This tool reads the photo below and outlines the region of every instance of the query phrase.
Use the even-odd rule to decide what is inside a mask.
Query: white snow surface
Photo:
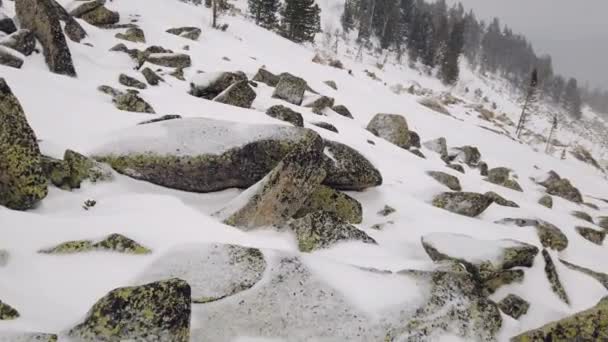
[[[477,264],[487,261],[494,263],[498,263],[502,260],[504,249],[512,247],[518,247],[523,245],[516,241],[507,239],[499,240],[478,240],[466,235],[445,233],[431,233],[423,237],[425,242],[436,248],[440,253],[445,254],[451,257],[462,259]]]
[[[107,51],[118,42],[141,49],[143,45],[118,40],[113,36],[122,30],[102,30],[79,20],[89,35],[80,45],[68,40],[78,77],[72,78],[49,73],[41,53],[27,57],[21,70],[0,66],[0,72],[19,99],[46,155],[60,158],[67,147],[86,154],[103,150],[117,152],[150,150],[189,153],[216,153],[271,132],[267,124],[288,125],[263,113],[271,105],[282,104],[302,113],[306,126],[324,137],[352,146],[372,162],[383,175],[383,185],[360,192],[348,192],[363,204],[363,222],[357,226],[379,242],[375,245],[349,242],[301,257],[312,273],[369,316],[380,315],[391,303],[403,305],[405,310],[414,310],[429,290],[422,284],[381,276],[373,272],[353,271],[351,265],[393,271],[408,269],[433,269],[433,264],[419,243],[422,236],[436,232],[464,234],[480,240],[514,239],[541,247],[535,229],[504,226],[493,222],[508,217],[538,218],[557,225],[569,239],[569,247],[561,253],[551,252],[555,261],[558,257],[599,272],[608,273],[608,247],[590,243],[574,231],[580,221],[569,214],[573,210],[584,210],[595,218],[608,214],[608,204],[595,198],[608,198],[608,184],[602,172],[575,159],[543,154],[544,147],[527,145],[479,127],[494,125],[479,118],[470,105],[483,102],[471,94],[478,87],[515,123],[520,113],[516,95],[495,78],[479,76],[464,65],[460,83],[448,90],[439,81],[389,58],[381,70],[378,66],[385,56],[366,53],[362,62],[355,61],[356,46],[341,42],[337,56],[345,65],[346,71],[310,62],[317,51],[326,48],[320,36],[317,47],[297,45],[253,24],[241,16],[223,16],[221,21],[230,25],[226,32],[210,29],[210,10],[174,0],[133,0],[106,2],[106,7],[119,12],[124,23],[136,17],[149,45],[157,45],[191,55],[193,66],[185,70],[186,79],[211,77],[214,72],[242,70],[251,78],[262,65],[274,73],[289,72],[304,78],[313,89],[347,106],[354,116],[354,121],[330,112],[323,120],[339,128],[339,135],[310,124],[320,118],[310,110],[271,98],[273,89],[259,83],[252,109],[238,108],[188,95],[189,84],[163,74],[165,82],[140,92],[159,114],[179,114],[188,119],[136,126],[138,122],[150,119],[150,115],[120,111],[96,88],[103,83],[119,88],[119,73],[139,77],[130,58],[124,53]],[[227,243],[300,254],[291,234],[267,228],[246,232],[224,225],[213,215],[241,193],[234,189],[205,194],[179,192],[118,175],[114,181],[88,185],[70,192],[51,187],[48,197],[36,208],[25,213],[0,207],[0,247],[10,253],[7,265],[0,268],[0,299],[19,310],[20,319],[0,322],[0,331],[21,331],[64,332],[81,321],[91,306],[112,289],[132,284],[144,270],[177,245],[203,243]],[[556,262],[557,270],[572,302],[568,307],[554,295],[544,274],[544,262],[539,255],[521,283],[501,287],[491,298],[497,301],[514,292],[531,302],[530,312],[516,321],[505,315],[499,341],[587,308],[606,295],[606,289],[596,281]],[[477,145],[489,167],[502,166],[512,168],[525,192],[517,192],[483,181],[477,170],[465,167],[466,175],[450,171],[435,153],[423,147],[424,160],[369,133],[365,128],[375,113],[401,113],[423,142],[445,136],[449,146]],[[493,205],[477,218],[464,217],[430,206],[431,199],[446,189],[426,174],[429,170],[446,171],[458,176],[464,191],[481,192],[494,191],[519,204],[521,208],[510,208]],[[151,255],[137,256],[100,252],[55,256],[37,254],[40,248],[70,240],[89,239],[120,232],[153,250]],[[529,179],[553,169],[580,189],[585,200],[600,207],[598,211],[555,197],[553,210],[537,204],[545,189]],[[450,90],[466,102],[448,107],[453,117],[439,114],[418,104],[418,96],[390,91],[392,86],[418,84],[437,93]],[[559,139],[581,143],[602,156],[605,152],[593,138],[579,129],[558,131]],[[324,27],[338,28],[340,1],[322,0]],[[204,30],[197,43],[165,32],[168,27],[197,26]],[[182,127],[198,120],[215,123],[214,138],[203,141],[196,125]],[[606,125],[598,116],[587,114],[583,125]],[[386,218],[375,214],[387,204],[398,210]],[[546,135],[544,117],[533,122],[539,133]],[[228,125],[239,132],[238,137],[220,134]],[[83,201],[94,199],[98,204],[89,210],[82,210]],[[191,325],[204,328],[204,324],[194,311]],[[4,1],[4,12],[14,15],[13,2]],[[338,91],[323,84],[325,80],[336,81]],[[381,81],[369,79],[364,70],[373,71]],[[460,341],[455,336],[445,336],[441,341]],[[371,225],[385,224],[383,230],[370,229]],[[239,1],[238,8],[246,8],[245,1]],[[513,136],[514,127],[504,127]],[[257,336],[241,336],[244,341]]]

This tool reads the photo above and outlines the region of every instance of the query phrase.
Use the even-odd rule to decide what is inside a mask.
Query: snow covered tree
[[[344,5],[344,9],[343,13],[341,17],[341,21],[342,27],[344,32],[348,32],[355,28],[356,5],[357,6],[354,0],[346,0]]]
[[[298,43],[314,41],[315,34],[321,31],[320,24],[320,9],[314,0],[286,0],[285,5],[281,12],[281,19],[280,34],[286,38]]]
[[[276,15],[279,9],[280,5],[279,0],[248,0],[249,11],[255,20],[256,24],[261,26],[267,29],[272,29],[276,27],[278,22]]]
[[[580,119],[582,115],[582,111],[581,109],[582,105],[582,101],[580,92],[578,88],[577,80],[573,78],[570,78],[565,88],[562,100],[564,107],[572,117],[576,119]]]
[[[459,58],[462,52],[464,41],[464,35],[465,23],[463,19],[462,21],[455,23],[450,34],[450,37],[447,43],[446,49],[441,62],[440,76],[443,82],[448,85],[452,85],[458,81],[460,69],[459,68]]]
[[[530,111],[530,107],[538,101],[538,86],[539,82],[537,69],[534,69],[531,75],[530,82],[527,93],[518,124],[516,130],[517,137],[519,138],[527,120],[527,115],[528,117]]]

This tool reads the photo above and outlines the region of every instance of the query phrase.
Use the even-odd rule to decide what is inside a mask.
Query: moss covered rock
[[[240,81],[233,84],[215,98],[214,97],[213,101],[235,106],[243,108],[250,108],[252,104],[256,97],[256,93],[255,92],[248,83],[248,81]]]
[[[406,149],[410,147],[410,136],[408,126],[406,120],[402,115],[392,114],[376,114],[368,124],[367,129],[371,133],[392,143],[395,145]]]
[[[357,200],[343,193],[326,186],[320,184],[309,197],[295,215],[294,218],[300,218],[312,213],[319,211],[323,211],[333,213],[342,221],[354,224],[358,224],[362,222],[362,206]]]
[[[42,159],[36,137],[28,123],[24,112],[18,100],[14,95],[4,79],[0,78],[0,128],[0,204],[9,208],[19,210],[30,209],[47,195],[47,181],[42,168]]]
[[[60,23],[58,14],[52,0],[23,0],[15,3],[15,8],[16,14],[22,28],[30,30],[41,44],[43,49],[45,60],[51,72],[72,76],[76,76],[76,71],[72,59],[71,53],[68,46]]]
[[[608,340],[608,297],[604,297],[598,304],[588,310],[582,311],[562,319],[545,325],[537,329],[531,330],[511,338],[512,342],[570,341],[603,341]]]
[[[336,214],[328,212],[319,211],[309,214],[299,219],[291,221],[287,226],[290,230],[295,231],[299,250],[303,252],[311,252],[315,250],[329,247],[339,242],[350,241],[360,241],[366,243],[377,243],[364,232],[353,226],[341,220]]]
[[[192,63],[189,55],[180,53],[152,53],[148,54],[145,60],[150,63],[166,67],[177,68],[186,68],[190,67]]]
[[[498,306],[502,312],[514,318],[514,319],[518,319],[524,315],[528,312],[530,306],[529,302],[528,302],[519,296],[513,294],[509,294],[509,295],[502,299],[498,304]]]
[[[85,341],[118,341],[123,340],[188,342],[190,338],[191,292],[189,284],[182,280],[175,278],[138,286],[118,288],[110,292],[96,303],[89,311],[84,321],[69,331],[69,337]]]
[[[152,251],[131,239],[119,234],[112,234],[101,240],[96,242],[92,240],[86,240],[70,241],[62,243],[54,247],[40,250],[39,253],[48,254],[69,254],[96,251],[109,251],[130,254],[138,254],[138,255],[151,253]]]
[[[74,8],[70,13],[73,16],[84,20],[88,23],[95,26],[101,26],[112,25],[118,23],[120,19],[119,13],[112,11],[108,9],[104,6],[105,0],[93,0],[84,2],[79,6]]]
[[[58,342],[58,335],[54,334],[31,332],[5,331],[1,331],[0,334],[0,342]]]
[[[194,40],[194,41],[198,40],[202,32],[201,28],[195,27],[180,27],[176,28],[172,28],[165,31],[168,33],[173,34],[187,39]]]
[[[551,196],[549,195],[544,195],[539,199],[538,203],[543,206],[548,207],[546,208],[552,209],[553,205],[553,200]]]
[[[125,74],[120,73],[119,78],[119,83],[125,86],[129,87],[133,87],[138,89],[142,89],[142,90],[147,88],[146,84],[136,79]]]
[[[220,72],[207,75],[205,73],[202,80],[194,79],[190,81],[190,94],[194,96],[212,100],[234,84],[241,81],[247,81],[247,76],[242,72]]]
[[[307,88],[307,82],[301,78],[288,73],[284,73],[279,76],[279,80],[277,84],[273,93],[272,97],[280,99],[296,105],[301,105],[304,97],[304,94]]]
[[[446,192],[435,197],[432,202],[433,206],[453,212],[462,215],[472,217],[476,217],[484,211],[493,203],[492,199],[482,194],[469,192]]]
[[[491,192],[486,192],[484,195],[492,199],[494,204],[495,203],[501,206],[511,207],[515,208],[519,208],[519,206],[516,202],[509,200],[506,199],[497,193],[495,192],[489,191]]]
[[[66,150],[64,154],[64,160],[59,160],[48,157],[43,157],[43,169],[48,179],[56,186],[66,190],[80,188],[83,181],[88,180],[93,183],[110,180],[113,178],[111,170],[106,166],[76,152],[71,150]]]
[[[602,245],[604,240],[606,236],[606,232],[604,231],[599,231],[592,228],[577,226],[575,229],[582,237],[591,242],[598,245]]]
[[[552,291],[565,303],[569,305],[570,301],[568,296],[561,282],[554,263],[549,253],[546,249],[543,249],[542,253],[545,264],[545,268],[544,268],[546,276],[551,286]]]
[[[129,28],[124,32],[126,33],[117,33],[115,36],[116,38],[129,41],[131,42],[140,43],[145,43],[146,41],[144,32],[142,29],[135,27],[131,27],[133,28]]]
[[[322,163],[323,139],[312,131],[308,131],[308,136],[305,143],[297,147],[292,151],[261,181],[237,197],[220,215],[226,217],[224,223],[245,229],[250,229],[262,226],[275,225],[280,225],[295,215],[317,188],[326,176],[325,169],[319,167]]]
[[[297,127],[302,127],[304,126],[303,122],[303,118],[301,114],[285,106],[281,105],[275,105],[271,107],[266,111],[267,115],[277,119],[291,123]]]
[[[147,67],[141,70],[142,74],[146,80],[146,82],[150,85],[154,86],[158,85],[161,81],[165,81],[162,78],[151,69]]]
[[[12,320],[20,317],[20,316],[19,312],[9,305],[5,303],[0,300],[0,321],[3,320]]]
[[[329,140],[325,140],[325,147],[323,156],[324,164],[327,174],[323,184],[339,190],[349,190],[360,191],[370,187],[378,186],[382,184],[382,175],[369,160],[356,150],[344,144]]]
[[[436,171],[430,171],[426,173],[438,182],[445,186],[454,191],[461,191],[462,189],[458,178],[444,172]]]

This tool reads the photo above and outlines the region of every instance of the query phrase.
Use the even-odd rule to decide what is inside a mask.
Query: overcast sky
[[[484,19],[497,17],[515,31],[523,34],[529,38],[538,54],[548,53],[553,57],[554,67],[559,73],[569,76],[575,76],[583,85],[587,80],[591,86],[600,86],[608,90],[608,0],[447,0],[450,4],[461,2],[467,9],[472,8],[479,18]]]

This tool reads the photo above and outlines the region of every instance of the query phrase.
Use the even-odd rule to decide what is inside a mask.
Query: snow
[[[489,261],[494,264],[499,263],[502,259],[504,249],[521,246],[522,244],[512,240],[506,240],[484,241],[478,240],[465,235],[458,234],[432,233],[423,237],[424,241],[434,247],[441,253],[456,258],[465,260],[475,264],[479,264],[485,261]]]
[[[226,32],[210,29],[210,10],[174,0],[132,0],[107,2],[106,7],[120,12],[123,18],[137,14],[148,43],[191,55],[193,67],[185,69],[186,78],[196,84],[207,84],[224,71],[242,70],[251,78],[262,65],[276,73],[287,72],[305,78],[310,86],[350,108],[352,120],[330,112],[322,119],[339,128],[339,135],[308,124],[320,118],[310,110],[271,98],[273,89],[259,83],[253,109],[237,108],[188,95],[189,84],[163,74],[164,84],[141,91],[159,115],[180,114],[185,118],[138,126],[139,122],[150,119],[150,115],[118,111],[97,86],[104,84],[119,88],[118,74],[133,73],[134,64],[126,54],[107,51],[117,43],[114,30],[102,30],[79,20],[88,33],[89,46],[68,41],[78,74],[76,79],[49,73],[41,53],[29,56],[21,70],[0,66],[0,72],[20,101],[46,155],[60,157],[67,148],[84,153],[168,153],[180,155],[219,153],[257,139],[276,137],[297,138],[300,131],[264,114],[266,108],[280,103],[302,114],[308,127],[323,136],[355,148],[378,168],[384,179],[382,186],[348,194],[363,204],[363,222],[357,226],[376,240],[378,245],[344,244],[302,256],[291,234],[267,229],[246,232],[224,225],[215,214],[243,192],[233,189],[216,193],[196,194],[167,189],[119,175],[111,182],[88,184],[72,192],[51,188],[49,196],[36,209],[21,213],[0,206],[0,248],[11,253],[7,265],[0,268],[0,299],[20,310],[21,319],[0,322],[0,331],[65,331],[81,320],[93,303],[112,289],[134,283],[141,274],[173,248],[186,244],[227,243],[264,249],[270,253],[297,255],[312,273],[316,282],[338,293],[347,306],[374,318],[389,316],[396,307],[414,311],[425,295],[425,285],[394,276],[362,271],[361,267],[392,271],[435,268],[419,242],[421,237],[436,233],[463,234],[483,242],[474,245],[459,238],[440,241],[466,256],[491,257],[501,246],[488,241],[510,239],[541,246],[534,228],[512,227],[493,223],[508,217],[543,219],[559,227],[570,240],[566,251],[551,254],[573,305],[567,307],[552,293],[544,274],[544,262],[539,255],[521,283],[501,287],[491,298],[498,301],[511,292],[531,301],[531,311],[517,321],[506,317],[498,340],[507,341],[511,336],[594,305],[607,292],[597,281],[560,265],[558,257],[599,272],[608,273],[606,246],[597,246],[580,237],[574,227],[581,223],[569,213],[581,209],[596,217],[608,214],[608,204],[590,197],[608,198],[608,184],[603,173],[579,161],[543,153],[544,145],[527,145],[478,127],[499,128],[477,116],[468,106],[484,102],[472,94],[479,87],[497,108],[496,113],[505,113],[515,122],[519,114],[517,94],[492,75],[479,76],[463,64],[462,79],[455,88],[446,88],[437,79],[395,62],[392,55],[381,70],[377,65],[385,56],[366,53],[362,62],[355,61],[356,47],[341,42],[337,56],[345,65],[345,71],[310,62],[316,52],[325,47],[296,45],[238,16],[223,15],[220,22],[230,24]],[[449,170],[435,152],[423,147],[424,160],[373,135],[364,129],[375,113],[400,113],[423,142],[445,136],[449,147],[476,145],[490,167],[505,166],[513,170],[525,192],[518,192],[483,181],[477,170],[465,166],[465,175]],[[425,174],[428,170],[448,172],[458,177],[465,192],[496,192],[520,205],[519,209],[493,205],[477,218],[462,217],[429,205],[431,199],[446,189]],[[71,240],[92,239],[114,233],[122,234],[153,250],[153,254],[138,256],[95,252],[65,256],[38,255],[37,250]],[[553,210],[537,204],[545,189],[529,179],[553,169],[580,189],[586,201],[599,205],[599,212],[555,197]],[[453,118],[418,105],[419,96],[393,93],[391,87],[417,83],[437,94],[449,90],[467,102],[448,106]],[[581,128],[559,127],[559,140],[580,142],[602,157],[606,155],[594,134],[581,134]],[[188,41],[189,51],[182,51],[185,39],[164,33],[168,27],[195,26],[204,30],[198,42]],[[323,26],[338,28],[341,0],[322,0]],[[546,136],[547,118],[539,115],[530,126]],[[195,312],[191,324],[204,330],[206,313]],[[387,218],[375,214],[387,204],[398,210]],[[95,198],[97,205],[86,212],[82,207],[84,201]],[[329,90],[322,82],[335,80],[339,91]],[[10,15],[14,14],[13,3],[5,1],[3,9]],[[364,70],[373,71],[382,81],[369,79]],[[440,341],[462,341],[454,336],[443,336]],[[587,125],[604,125],[603,121],[585,121]],[[384,224],[382,231],[369,228],[374,224]],[[238,336],[239,340],[255,340],[256,336]],[[587,111],[585,118],[601,120]],[[236,4],[245,9],[244,0]],[[515,128],[504,126],[512,134]]]

